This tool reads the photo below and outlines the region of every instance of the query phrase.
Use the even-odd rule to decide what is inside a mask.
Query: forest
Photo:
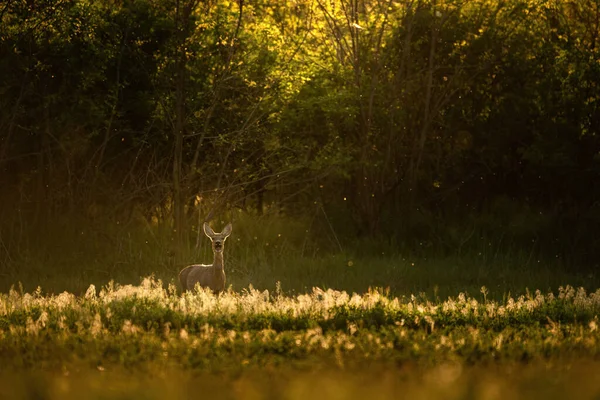
[[[599,387],[600,232],[600,0],[4,0],[0,2],[0,397],[9,399],[130,398],[195,398],[199,387],[217,394],[214,398],[396,398],[399,392],[415,398],[598,398]],[[222,240],[227,287],[219,296],[197,287],[182,294],[177,277],[183,266],[212,261],[210,242],[202,231],[205,221],[218,233],[231,222]]]
[[[41,257],[49,237],[68,245],[93,234],[93,242],[121,242],[121,237],[160,226],[166,253],[180,261],[195,243],[200,220],[247,220],[247,230],[264,224],[262,218],[279,218],[290,236],[308,232],[301,240],[319,248],[317,252],[337,252],[353,247],[365,253],[394,252],[433,255],[524,252],[533,260],[563,261],[576,269],[595,267],[600,259],[600,135],[600,6],[598,1],[505,0],[451,1],[349,1],[300,0],[291,2],[170,0],[159,1],[9,0],[0,8],[0,227],[3,270],[11,270],[29,257]]]

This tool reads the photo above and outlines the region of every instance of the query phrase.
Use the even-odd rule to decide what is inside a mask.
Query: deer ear
[[[231,223],[227,223],[229,224],[223,229],[222,234],[226,236],[226,237],[230,235],[232,231],[232,225]]]
[[[205,222],[203,225],[204,234],[210,238],[212,238],[215,234],[211,227],[210,227],[208,223]]]

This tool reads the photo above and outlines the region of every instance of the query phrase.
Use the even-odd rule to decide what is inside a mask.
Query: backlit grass
[[[315,288],[305,294],[287,295],[279,289],[272,291],[249,288],[236,292],[231,290],[217,297],[203,289],[179,295],[177,288],[150,277],[137,286],[112,284],[98,290],[92,284],[82,297],[66,292],[56,295],[44,295],[41,289],[26,294],[15,290],[0,295],[0,382],[13,382],[2,386],[2,398],[92,398],[193,398],[196,390],[211,391],[216,398],[278,398],[301,399],[307,396],[361,398],[370,393],[377,398],[394,398],[400,391],[417,397],[468,398],[526,398],[533,393],[555,397],[572,389],[586,398],[600,393],[594,374],[599,372],[600,336],[598,316],[600,309],[600,290],[588,293],[582,288],[562,287],[554,293],[537,291],[515,298],[508,296],[501,301],[487,299],[487,288],[482,287],[478,296],[459,295],[443,300],[431,301],[419,296],[397,297],[378,289],[361,294]]]

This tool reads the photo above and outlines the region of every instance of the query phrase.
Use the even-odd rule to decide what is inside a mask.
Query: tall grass
[[[600,357],[598,319],[600,308],[600,290],[590,293],[581,288],[563,287],[556,293],[537,292],[499,302],[487,299],[485,288],[480,299],[462,294],[444,301],[434,302],[412,296],[405,300],[376,290],[360,295],[342,291],[314,289],[309,293],[293,296],[250,289],[238,293],[230,291],[216,296],[208,290],[196,290],[179,295],[172,284],[166,290],[162,282],[146,277],[139,286],[111,284],[98,291],[91,285],[82,297],[65,292],[56,296],[46,295],[40,290],[30,293],[20,293],[14,290],[0,296],[0,376],[11,371],[110,371],[125,367],[143,376],[146,370],[165,370],[211,372],[225,375],[245,373],[249,370],[270,370],[283,366],[300,369],[321,368],[325,370],[364,370],[367,363],[389,367],[411,364],[426,368],[450,364],[456,367],[491,364],[507,366],[526,362],[594,362]]]
[[[189,262],[212,262],[209,241],[193,224],[185,243],[175,243],[169,224],[137,220],[126,223],[108,218],[97,222],[75,218],[58,219],[44,228],[13,230],[14,236],[0,238],[0,399],[193,398],[207,392],[215,399],[304,398],[397,398],[400,392],[410,398],[595,398],[600,392],[598,381],[600,292],[596,273],[574,270],[560,258],[549,261],[538,258],[532,248],[515,246],[481,234],[452,252],[442,251],[422,240],[416,248],[388,241],[353,237],[310,219],[234,214],[212,222],[218,231],[232,219],[234,231],[225,244],[226,273],[232,289],[218,297],[204,291],[178,294],[176,279],[178,271]]]
[[[482,286],[488,287],[490,298],[502,298],[506,293],[519,294],[529,289],[556,290],[560,285],[570,284],[592,290],[598,287],[599,278],[594,272],[577,272],[559,259],[550,261],[538,259],[528,248],[500,248],[492,239],[480,238],[466,250],[457,248],[455,252],[441,252],[430,249],[407,250],[389,241],[351,238],[340,232],[335,232],[329,224],[307,219],[268,215],[259,217],[236,212],[213,222],[217,230],[229,221],[233,220],[233,232],[225,245],[225,266],[229,285],[238,291],[251,285],[256,288],[273,290],[278,281],[283,290],[290,293],[303,293],[315,286],[362,293],[373,287],[387,288],[395,295],[425,294],[429,299],[444,298],[459,292],[476,294]],[[13,285],[20,283],[27,292],[41,286],[48,292],[58,293],[66,290],[81,295],[91,283],[101,287],[112,280],[125,284],[139,282],[140,277],[152,274],[166,283],[175,282],[179,270],[189,263],[212,263],[210,241],[191,223],[187,243],[176,243],[169,224],[135,219],[126,223],[110,219],[94,221],[72,217],[59,219],[48,225],[42,230],[23,230],[18,238],[8,242],[3,235],[4,249],[0,274],[0,291],[5,292]]]

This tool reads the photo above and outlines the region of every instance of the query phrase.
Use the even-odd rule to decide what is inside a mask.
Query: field
[[[272,291],[249,288],[216,295],[201,290],[181,295],[175,286],[148,276],[138,285],[109,284],[97,290],[92,284],[84,294],[44,294],[40,289],[27,293],[13,289],[0,296],[0,399],[196,398],[201,394],[220,399],[305,398],[312,396],[332,398],[459,398],[597,398],[600,394],[600,334],[598,316],[600,312],[600,292],[565,286],[553,292],[527,291],[515,298],[507,295],[501,300],[490,299],[486,286],[470,296],[463,293],[444,299],[428,300],[425,295],[396,296],[381,289],[371,289],[361,294],[315,288],[303,294],[287,294],[278,286]]]
[[[139,399],[431,399],[600,399],[600,0],[325,1],[135,0],[0,0],[0,400]],[[177,276],[187,265],[212,262],[225,269],[227,290],[217,296],[199,289],[182,295]]]

